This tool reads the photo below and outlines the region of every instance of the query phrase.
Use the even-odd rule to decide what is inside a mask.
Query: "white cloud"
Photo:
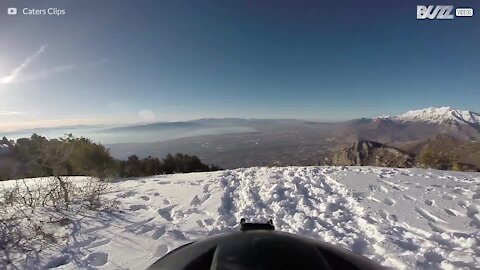
[[[9,116],[22,115],[26,114],[24,112],[10,111],[0,111],[0,116]]]
[[[70,64],[53,67],[44,69],[38,72],[31,74],[25,74],[23,71],[37,58],[47,50],[47,45],[42,45],[36,52],[31,55],[23,62],[20,65],[10,72],[10,74],[4,77],[0,78],[0,84],[20,83],[33,81],[48,78],[54,75],[74,70],[79,68],[90,67],[99,65],[104,64],[109,60],[105,58],[101,59],[77,64]]]
[[[19,66],[12,70],[10,74],[0,79],[0,84],[6,84],[14,82],[24,69],[28,67],[31,63],[33,61],[42,54],[46,50],[47,46],[48,45],[42,45],[37,51],[28,57],[27,58],[24,62],[22,62]]]
[[[43,79],[51,77],[51,76],[70,71],[80,68],[85,67],[89,67],[98,65],[106,63],[109,60],[105,59],[102,59],[94,61],[86,62],[78,64],[71,64],[59,66],[47,69],[44,70],[33,74],[24,75],[21,79],[17,80],[17,82],[25,82]]]

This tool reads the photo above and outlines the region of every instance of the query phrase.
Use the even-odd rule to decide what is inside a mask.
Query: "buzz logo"
[[[453,6],[449,6],[437,5],[438,6],[431,5],[427,6],[419,5],[417,7],[417,19],[421,20],[426,19],[431,19],[429,20],[438,19],[454,19],[454,15],[452,13],[454,7]]]

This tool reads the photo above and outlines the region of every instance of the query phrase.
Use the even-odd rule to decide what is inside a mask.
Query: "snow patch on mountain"
[[[439,124],[461,124],[480,125],[480,114],[475,112],[470,111],[460,110],[454,109],[450,107],[431,107],[427,108],[418,110],[411,110],[403,114],[391,117],[382,117],[383,119],[387,119],[404,122],[425,122]]]

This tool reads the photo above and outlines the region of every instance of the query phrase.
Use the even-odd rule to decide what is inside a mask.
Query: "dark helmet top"
[[[341,248],[307,238],[281,232],[273,231],[274,225],[270,222],[266,224],[248,223],[241,222],[242,227],[241,231],[214,236],[196,242],[190,243],[174,250],[153,264],[149,269],[182,270],[261,270],[289,270],[296,269],[300,270],[323,269],[327,270],[346,269],[383,269],[382,267],[373,263],[367,259]]]

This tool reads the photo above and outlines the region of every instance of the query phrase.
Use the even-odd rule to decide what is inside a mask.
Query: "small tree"
[[[177,166],[175,160],[175,158],[169,153],[163,160],[163,169],[166,174],[171,174],[177,172]]]
[[[68,183],[62,176],[67,173],[67,164],[69,158],[73,150],[72,145],[66,144],[60,140],[51,140],[50,142],[42,144],[40,148],[40,153],[38,162],[44,167],[47,168],[48,172],[58,181],[58,185],[61,190],[65,207],[68,207],[70,200],[69,191],[69,187]]]
[[[72,149],[66,167],[69,175],[89,175],[104,178],[108,177],[114,174],[114,171],[116,166],[115,161],[110,155],[108,150],[103,145],[94,143],[90,140],[86,138],[76,138],[70,135],[69,135],[61,140]]]
[[[440,152],[433,152],[429,150],[428,150],[421,153],[416,162],[425,167],[444,170],[450,170],[454,168],[454,167],[458,168],[458,164],[457,159],[455,156],[447,154]]]
[[[142,165],[142,171],[144,175],[156,175],[164,173],[161,161],[157,158],[154,158],[150,156],[146,158],[145,158],[141,161]]]

